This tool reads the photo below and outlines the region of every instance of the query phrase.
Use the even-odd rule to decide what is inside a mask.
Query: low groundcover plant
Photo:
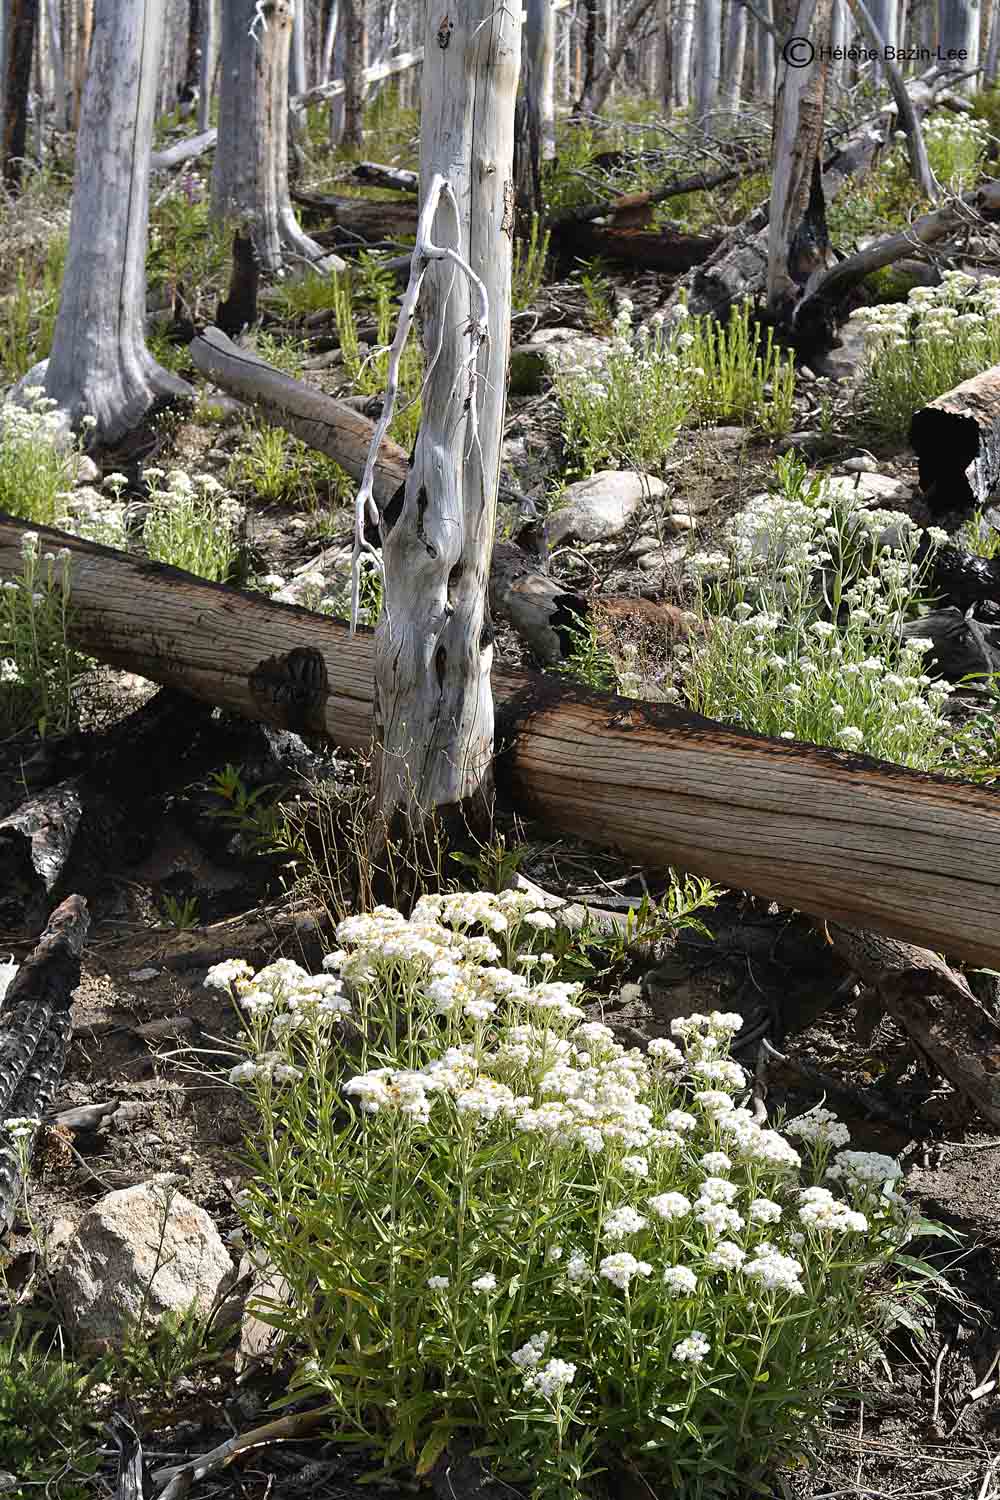
[[[471,1441],[500,1473],[542,1496],[593,1494],[596,1475],[627,1469],[685,1499],[750,1492],[774,1466],[806,1454],[844,1368],[869,1346],[877,1305],[865,1279],[892,1258],[909,1233],[892,1158],[847,1150],[847,1130],[821,1109],[775,1131],[746,1106],[747,1075],[727,1054],[742,1017],[716,1012],[673,1022],[673,1036],[627,1052],[605,1025],[584,1020],[579,984],[561,981],[553,954],[535,951],[556,924],[524,893],[477,893],[421,898],[409,920],[387,907],[346,919],[318,977],[282,958],[255,974],[242,960],[217,965],[205,983],[233,994],[245,1023],[247,1053],[230,1080],[254,1091],[262,1125],[252,1148],[255,1174],[241,1196],[246,1233],[291,1287],[290,1306],[264,1310],[303,1352],[288,1399],[323,1398],[340,1441],[376,1446],[386,1464],[408,1464],[425,1474],[449,1445]]]

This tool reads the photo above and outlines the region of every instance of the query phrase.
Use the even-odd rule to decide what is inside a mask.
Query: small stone
[[[98,483],[101,477],[99,468],[91,458],[84,454],[78,454],[73,461],[73,485],[93,485]]]
[[[169,1186],[176,1178],[165,1174],[150,1182],[108,1194],[90,1209],[79,1224],[56,1275],[60,1304],[70,1325],[81,1340],[119,1343],[142,1311],[154,1322],[168,1311],[181,1314],[193,1307],[207,1315],[220,1289],[233,1275],[233,1263],[209,1214]]]
[[[640,472],[604,470],[566,488],[557,509],[545,520],[545,538],[550,549],[572,540],[582,543],[600,542],[619,534],[646,500],[662,498],[666,488],[664,481]]]
[[[133,982],[140,983],[144,983],[157,977],[161,973],[159,969],[152,967],[145,967],[128,972],[128,979]]]
[[[840,466],[846,473],[872,474],[877,472],[877,464],[873,458],[864,455],[845,460]]]

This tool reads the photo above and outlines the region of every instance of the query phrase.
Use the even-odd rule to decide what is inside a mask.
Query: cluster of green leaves
[[[88,1371],[67,1357],[60,1344],[46,1339],[40,1330],[31,1334],[17,1313],[0,1332],[0,1471],[13,1476],[13,1488],[3,1490],[10,1500],[32,1500],[41,1492],[60,1500],[89,1500],[98,1463],[99,1438],[92,1424],[92,1389],[100,1371],[92,1366]]]
[[[49,354],[59,303],[68,241],[64,234],[56,234],[46,241],[40,257],[18,257],[13,267],[10,289],[5,297],[0,325],[0,380],[15,381]]]
[[[69,552],[41,554],[36,533],[26,532],[22,540],[21,575],[4,580],[0,587],[0,720],[4,734],[14,734],[33,727],[41,734],[66,732],[77,723],[76,685],[91,663],[70,645],[71,606]]]
[[[692,410],[703,421],[718,424],[730,422],[755,426],[767,436],[780,436],[791,430],[794,415],[795,369],[793,353],[776,346],[770,326],[764,334],[756,320],[752,319],[748,300],[733,306],[727,324],[707,316],[690,319],[690,340],[684,352],[687,369],[695,372],[691,387]]]

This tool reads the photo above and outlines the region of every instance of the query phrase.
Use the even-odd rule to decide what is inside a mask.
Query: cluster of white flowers
[[[816,1106],[805,1113],[785,1122],[783,1128],[786,1133],[810,1144],[826,1147],[836,1147],[846,1145],[850,1138],[850,1134],[847,1128],[832,1112],[821,1106]]]
[[[42,1123],[38,1117],[28,1116],[14,1116],[4,1120],[4,1128],[15,1141],[30,1138]]]
[[[827,1178],[841,1182],[852,1197],[866,1197],[871,1194],[881,1194],[887,1187],[891,1190],[902,1174],[902,1167],[897,1160],[881,1153],[849,1150],[841,1150],[836,1155],[833,1162],[826,1170]]]
[[[834,1197],[831,1191],[820,1186],[814,1186],[806,1189],[800,1194],[798,1216],[801,1222],[808,1227],[824,1231],[864,1233],[868,1228],[868,1222],[865,1216]]]
[[[696,1330],[675,1345],[673,1349],[673,1359],[682,1363],[700,1364],[704,1361],[710,1350],[710,1342],[703,1334]]]
[[[633,1277],[647,1278],[652,1274],[652,1263],[638,1259],[629,1252],[620,1251],[606,1256],[599,1263],[599,1274],[619,1289],[627,1292]]]

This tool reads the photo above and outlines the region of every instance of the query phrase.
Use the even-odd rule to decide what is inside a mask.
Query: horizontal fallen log
[[[551,231],[558,231],[572,225],[581,224],[605,217],[617,218],[627,213],[697,191],[709,191],[733,180],[765,169],[768,161],[761,159],[735,162],[712,173],[698,172],[683,178],[674,179],[659,188],[636,194],[623,196],[576,208],[550,218],[548,224]]]
[[[677,866],[816,915],[886,932],[992,967],[1000,967],[1000,792],[902,769],[843,751],[766,739],[660,704],[635,701],[570,685],[565,679],[495,669],[492,679],[497,708],[497,785],[504,804],[554,830],[627,852],[652,868]],[[368,749],[373,725],[374,640],[330,618],[240,592],[39,526],[43,546],[70,549],[73,640],[95,657],[271,724],[325,736],[345,748]],[[10,576],[20,569],[23,522],[0,513],[0,573]]]
[[[360,182],[410,193],[418,193],[419,175],[416,171],[365,161],[356,164],[351,175]]]
[[[344,404],[280,372],[249,351],[235,344],[219,330],[207,327],[188,347],[194,366],[217,386],[260,411],[265,417],[339,463],[357,481],[362,477],[375,426],[369,419]],[[399,446],[386,439],[381,447],[375,475],[375,499],[381,504],[388,502],[406,479],[407,455]]]
[[[80,960],[90,923],[86,902],[78,894],[68,897],[53,913],[35,949],[19,968],[0,1004],[0,1122],[13,1116],[38,1120],[49,1110],[61,1078],[71,1031],[70,1010],[73,994],[80,981]],[[14,1216],[21,1177],[21,1156],[17,1144],[4,1131],[0,1138],[0,1232],[8,1228]],[[35,1134],[31,1130],[28,1139],[28,1155]]]
[[[685,233],[668,227],[654,230],[588,222],[569,226],[552,233],[550,244],[555,253],[562,252],[578,257],[594,257],[664,273],[685,272],[705,262],[721,244],[721,237]]]
[[[150,164],[153,171],[171,169],[196,158],[214,147],[217,140],[217,129],[214,127],[197,135],[185,138],[171,146],[151,153]]]
[[[326,195],[293,190],[292,197],[297,206],[308,209],[329,219],[335,228],[345,231],[347,235],[372,240],[416,235],[418,207],[415,201],[383,200]]]
[[[979,374],[932,401],[912,416],[909,437],[918,459],[920,484],[929,507],[936,512],[972,505],[983,507],[996,497],[1000,484],[1000,364]]]

